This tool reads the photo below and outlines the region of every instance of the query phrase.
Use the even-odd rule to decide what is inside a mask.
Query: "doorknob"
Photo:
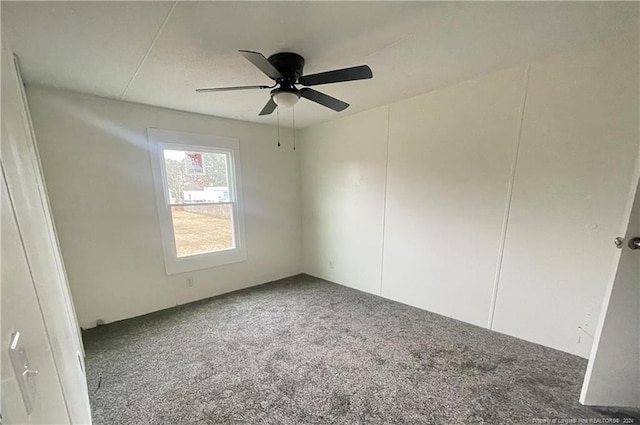
[[[630,239],[628,244],[629,248],[634,249],[640,249],[640,237],[635,237]]]

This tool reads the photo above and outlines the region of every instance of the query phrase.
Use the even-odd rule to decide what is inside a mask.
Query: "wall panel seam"
[[[505,202],[505,206],[499,246],[497,262],[488,320],[488,329],[493,329],[493,323],[496,306],[503,259],[511,206],[520,148],[523,124],[525,113],[530,70],[531,65],[527,65],[525,72],[523,83],[523,89],[520,106],[520,114],[516,132],[515,143],[510,173],[507,189],[507,196]]]
[[[383,282],[385,242],[386,217],[387,199],[388,178],[389,160],[390,124],[390,118],[391,108],[390,105],[387,109],[387,128],[386,141],[385,164],[385,168],[382,205],[382,230],[380,264],[380,280],[379,295],[383,297]]]

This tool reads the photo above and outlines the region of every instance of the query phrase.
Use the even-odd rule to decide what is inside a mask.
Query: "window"
[[[237,139],[186,133],[150,128],[148,134],[151,147],[152,164],[161,229],[166,270],[168,274],[172,274],[238,262],[246,260],[239,166],[238,162],[239,152]]]

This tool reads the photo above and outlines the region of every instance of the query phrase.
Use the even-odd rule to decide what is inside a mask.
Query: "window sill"
[[[193,255],[182,257],[175,257],[169,261],[165,261],[166,273],[170,275],[210,268],[219,267],[224,265],[237,263],[247,261],[246,250],[236,249]]]

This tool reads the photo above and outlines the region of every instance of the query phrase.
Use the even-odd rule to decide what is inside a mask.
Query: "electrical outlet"
[[[187,278],[186,281],[186,286],[188,287],[192,287],[194,286],[194,282],[193,278]]]
[[[331,260],[330,259],[329,264],[330,269],[334,269],[334,262],[335,261]]]

